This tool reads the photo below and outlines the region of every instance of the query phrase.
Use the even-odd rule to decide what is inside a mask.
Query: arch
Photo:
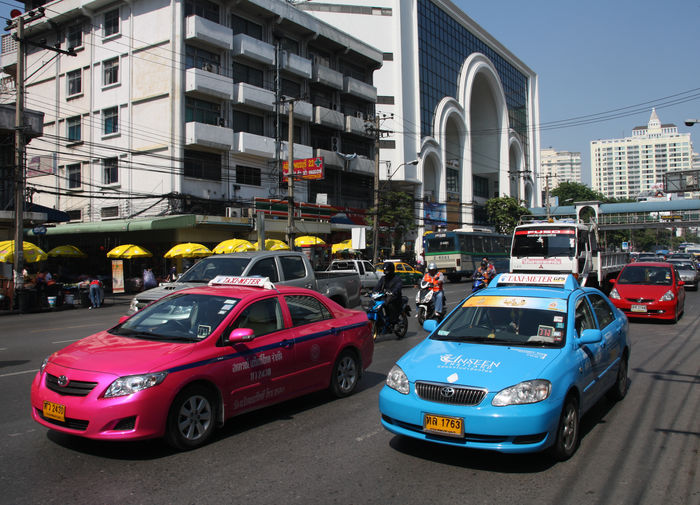
[[[519,136],[511,129],[509,136],[509,160],[510,196],[515,196],[519,202],[525,199],[525,179],[527,175],[523,167],[525,167],[525,160],[523,146]]]

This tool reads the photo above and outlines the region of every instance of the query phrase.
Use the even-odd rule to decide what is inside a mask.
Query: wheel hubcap
[[[576,413],[574,408],[570,407],[567,411],[564,420],[562,428],[562,437],[564,448],[568,451],[573,447],[576,436],[577,427],[576,418]]]
[[[202,396],[194,396],[187,399],[183,404],[180,410],[178,420],[178,428],[183,437],[189,440],[196,440],[205,434],[211,423],[211,407],[208,400]]]
[[[337,381],[340,389],[344,392],[349,391],[354,385],[357,379],[357,372],[354,360],[349,357],[344,357],[339,364],[337,372]]]

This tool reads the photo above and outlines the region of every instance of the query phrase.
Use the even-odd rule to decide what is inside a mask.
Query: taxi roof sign
[[[496,285],[540,286],[563,288],[573,290],[580,286],[572,274],[538,274],[516,273],[505,273],[497,276],[496,281]]]
[[[253,287],[257,287],[267,289],[274,289],[274,284],[270,282],[269,277],[249,277],[231,276],[219,275],[209,281],[208,286],[230,286]]]

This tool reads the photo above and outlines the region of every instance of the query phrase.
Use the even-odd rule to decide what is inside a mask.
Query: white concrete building
[[[326,0],[322,2],[302,2],[298,7],[331,24],[338,26],[382,51],[384,62],[382,68],[376,72],[374,82],[378,90],[377,113],[388,118],[381,127],[392,132],[381,145],[380,160],[390,169],[381,171],[381,177],[399,183],[423,202],[419,210],[422,216],[423,205],[443,205],[446,219],[428,222],[427,228],[445,226],[451,229],[485,221],[485,202],[495,196],[512,195],[524,200],[528,206],[540,205],[536,173],[539,166],[539,136],[538,79],[536,73],[452,3],[445,0],[378,0],[370,2],[359,0]],[[410,164],[418,155],[421,161],[416,165]]]
[[[380,51],[282,0],[172,0],[107,1],[103,0],[63,0],[46,3],[43,16],[26,23],[26,38],[77,53],[73,57],[33,46],[27,53],[26,107],[44,112],[44,135],[28,148],[28,186],[35,191],[34,201],[69,212],[73,221],[86,222],[183,213],[214,216],[246,217],[255,197],[284,198],[288,189],[281,176],[281,161],[288,159],[289,102],[280,105],[281,98],[294,99],[293,158],[325,157],[326,181],[296,183],[295,200],[315,202],[316,193],[327,193],[329,203],[366,208],[374,177],[374,139],[366,129],[364,118],[374,113],[377,92],[372,82],[373,72],[383,64]],[[13,76],[17,57],[10,34],[4,36],[1,67]],[[350,165],[336,153],[340,150],[357,154]],[[33,1],[26,6],[37,7],[41,2]]]
[[[549,148],[540,150],[540,178],[542,179],[540,183],[543,186],[548,179],[550,190],[555,188],[564,182],[569,182],[582,183],[581,174],[581,166],[582,164],[580,152],[559,151]]]
[[[647,126],[638,126],[633,129],[632,137],[617,139],[591,141],[591,164],[592,188],[608,197],[621,198],[634,198],[643,193],[663,188],[664,174],[668,172],[690,170],[692,166],[692,145],[690,133],[679,133],[675,124],[661,124],[655,109],[653,109]]]

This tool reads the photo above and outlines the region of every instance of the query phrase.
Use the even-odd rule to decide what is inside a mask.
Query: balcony
[[[294,104],[294,119],[307,122],[311,121],[313,114],[313,107],[311,103],[303,101],[296,101]],[[281,109],[281,113],[288,116],[289,110],[289,105],[285,103]]]
[[[367,131],[368,123],[363,117],[349,116],[345,116],[345,131],[352,134],[366,136],[370,136]]]
[[[344,129],[344,116],[341,112],[333,110],[320,106],[315,106],[313,120],[314,123],[320,125],[336,130],[340,130]]]
[[[247,106],[256,109],[270,112],[274,111],[275,93],[247,83],[240,82],[233,85],[233,94],[232,99],[233,103]]]
[[[297,76],[307,79],[312,78],[312,62],[308,59],[286,51],[282,51],[281,68],[286,71]]]
[[[377,99],[377,92],[376,87],[372,86],[354,78],[346,76],[344,77],[343,92],[354,96],[373,103],[376,103]]]
[[[275,47],[272,45],[259,40],[245,34],[236,34],[233,38],[232,54],[234,58],[239,57],[267,65],[272,66],[275,62]]]
[[[186,18],[185,34],[185,38],[187,42],[212,48],[230,50],[232,49],[232,43],[233,33],[231,29],[222,25],[199,16],[190,16]]]
[[[310,158],[314,157],[314,149],[310,146],[294,143],[294,149],[293,156],[295,160]],[[288,142],[281,142],[281,157],[285,162],[288,158]]]
[[[312,70],[311,82],[320,84],[339,90],[343,90],[343,86],[344,82],[342,73],[333,70],[328,67],[314,63]]]
[[[186,146],[199,146],[228,151],[232,148],[234,143],[233,132],[230,128],[202,123],[194,122],[187,122],[185,130],[185,142]]]
[[[312,154],[316,157],[324,157],[324,165],[328,167],[338,168],[349,173],[357,173],[374,176],[375,165],[374,160],[359,156],[347,161],[340,157],[336,152],[324,149],[315,149]],[[300,157],[295,154],[295,159]]]
[[[204,98],[208,98],[213,97],[222,100],[231,100],[233,96],[232,84],[231,79],[217,73],[215,67],[207,67],[203,69],[193,68],[187,69],[185,77],[185,92],[189,95]]]
[[[257,157],[270,159],[275,157],[275,139],[245,132],[235,132],[233,135],[233,146],[232,151],[237,154],[244,154]]]

